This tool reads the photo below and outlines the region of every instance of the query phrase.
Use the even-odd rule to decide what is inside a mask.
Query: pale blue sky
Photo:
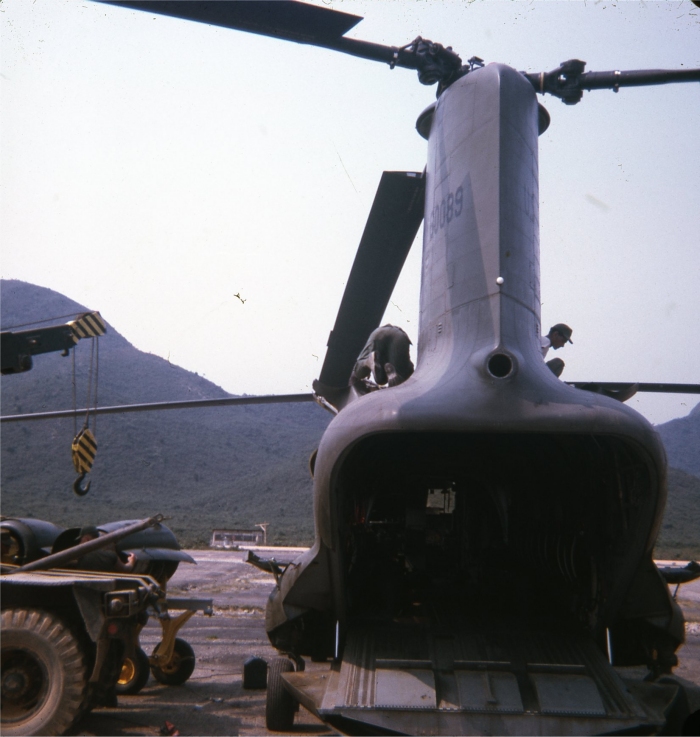
[[[2,40],[0,88],[2,275],[47,286],[97,310],[137,347],[204,375],[232,393],[266,394],[308,391],[319,372],[327,339],[382,170],[423,170],[426,144],[414,130],[415,118],[434,98],[434,89],[420,86],[414,74],[328,51],[79,0],[5,0],[0,6]],[[551,127],[540,139],[540,196],[543,327],[562,320],[573,326],[575,344],[559,353],[568,363],[563,378],[571,380],[700,382],[700,347],[697,330],[700,307],[700,83],[585,93],[583,102],[571,108],[551,97],[541,98],[552,117]],[[690,2],[510,2],[429,0],[318,0],[320,4],[364,16],[350,36],[400,46],[420,35],[453,47],[465,60],[473,55],[533,72],[550,70],[569,57],[586,60],[588,70],[700,67],[700,10]],[[417,337],[419,243],[417,239],[385,318]],[[630,403],[655,423],[686,414],[698,397],[636,396]]]

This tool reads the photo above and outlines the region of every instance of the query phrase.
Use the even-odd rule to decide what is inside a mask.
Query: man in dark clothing
[[[377,386],[387,385],[391,387],[399,385],[411,376],[414,371],[414,367],[410,357],[410,348],[411,342],[408,336],[401,328],[388,324],[374,330],[370,335],[365,346],[358,358],[351,376],[351,384],[357,387],[365,385],[365,381],[372,373]]]
[[[77,562],[76,567],[82,570],[112,572],[123,572],[127,573],[133,571],[136,563],[136,556],[132,553],[128,554],[126,562],[122,561],[113,544],[111,546],[89,552],[80,557]],[[99,538],[99,530],[93,526],[86,526],[80,530],[78,543],[81,544]]]

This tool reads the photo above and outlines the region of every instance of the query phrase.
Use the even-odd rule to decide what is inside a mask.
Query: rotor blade
[[[328,341],[328,349],[319,379],[324,386],[338,388],[347,386],[352,369],[371,332],[378,327],[386,308],[406,258],[423,218],[425,181],[422,174],[413,172],[384,172],[382,176],[345,290],[334,326]]]
[[[253,33],[334,50],[361,58],[387,63],[391,65],[417,70],[420,60],[413,49],[390,46],[344,37],[346,33],[361,21],[362,17],[293,0],[93,0],[102,3]]]
[[[700,394],[700,384],[661,383],[607,382],[564,382],[569,385],[579,389],[597,392],[604,391],[620,391],[635,387],[637,392],[669,393],[688,394]]]
[[[685,70],[645,70],[623,71],[588,72],[581,75],[580,87],[587,90],[602,89],[614,89],[618,87],[655,85],[684,82],[700,81],[700,69],[689,69]]]
[[[238,30],[309,44],[324,44],[339,38],[361,21],[362,17],[304,3],[287,0],[147,0],[126,1],[115,0],[97,0],[102,3]]]
[[[610,89],[617,91],[621,87],[656,85],[672,83],[700,81],[700,69],[668,70],[644,70],[593,72],[584,72],[586,62],[576,59],[570,59],[552,71],[535,74],[522,72],[535,89],[540,94],[548,93],[560,98],[565,103],[571,105],[577,104],[582,98],[583,90]]]
[[[100,415],[176,409],[186,409],[256,404],[267,404],[309,402],[315,401],[313,394],[302,394],[250,396],[220,398],[200,400],[187,400],[100,407],[89,410],[91,414]],[[76,410],[65,410],[15,415],[8,415],[0,417],[0,423],[37,420],[71,418],[77,415],[84,416],[88,410],[84,408]]]

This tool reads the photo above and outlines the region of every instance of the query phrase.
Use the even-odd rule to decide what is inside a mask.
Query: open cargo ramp
[[[615,734],[631,730],[639,734],[656,732],[665,722],[664,714],[676,695],[675,685],[637,683],[629,688],[590,637],[561,633],[480,630],[418,622],[357,624],[348,633],[342,659],[327,673],[288,673],[283,676],[290,691],[306,708],[334,727],[348,734],[555,735]]]

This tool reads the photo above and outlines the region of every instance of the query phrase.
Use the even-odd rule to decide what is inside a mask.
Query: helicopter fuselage
[[[479,713],[479,730],[504,729],[488,719],[511,719],[505,733],[529,733],[528,717],[538,714],[541,733],[592,733],[639,726],[642,710],[621,696],[625,690],[607,664],[669,667],[683,636],[683,621],[650,557],[666,499],[664,448],[651,425],[636,412],[611,398],[566,386],[545,366],[540,348],[538,181],[538,106],[532,86],[514,69],[494,63],[458,79],[419,119],[418,129],[429,140],[417,367],[412,377],[400,386],[371,393],[347,404],[329,426],[319,446],[314,481],[316,545],[286,570],[268,603],[266,626],[273,645],[292,654],[337,658],[339,679],[312,710],[344,730],[354,720],[397,731],[464,733],[464,719]],[[467,685],[477,671],[497,680],[502,695],[474,697]],[[554,696],[537,672],[570,681]],[[423,695],[401,696],[411,678],[422,683]],[[301,674],[296,695],[306,704]],[[594,722],[575,719],[586,711]]]

